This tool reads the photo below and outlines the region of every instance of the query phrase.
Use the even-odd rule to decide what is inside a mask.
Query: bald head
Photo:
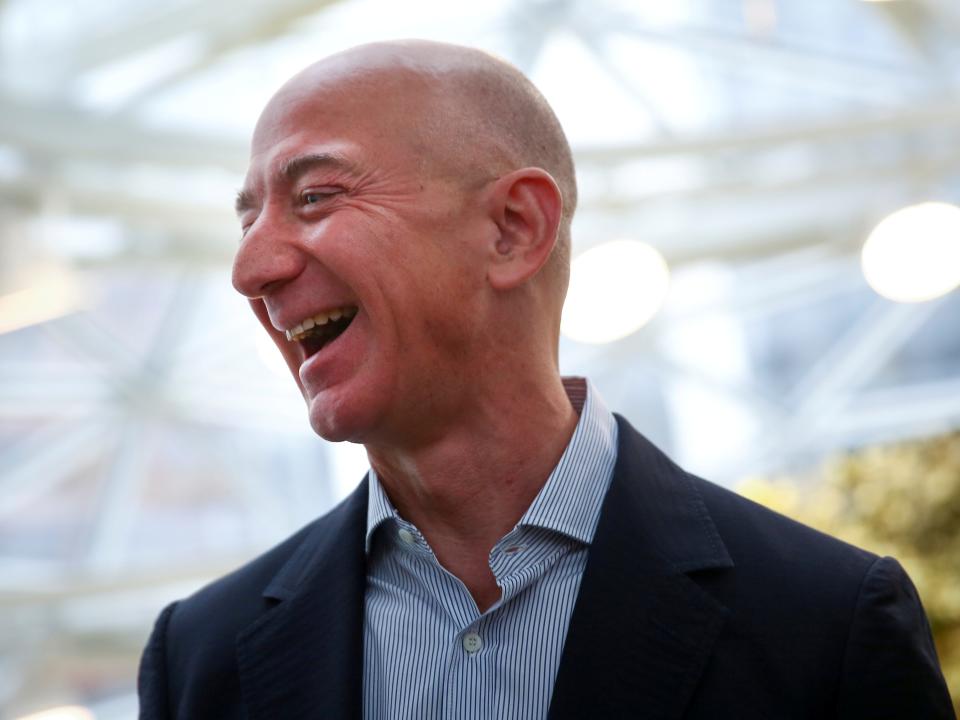
[[[570,224],[577,202],[575,172],[569,144],[553,111],[537,88],[515,67],[484,52],[470,48],[427,41],[412,40],[368,44],[346,50],[311,65],[288,82],[270,102],[285,107],[306,100],[320,89],[341,88],[344,104],[373,95],[377,98],[375,117],[369,118],[384,125],[384,132],[403,137],[412,146],[425,171],[450,177],[468,186],[479,185],[522,167],[540,167],[554,178],[563,196],[563,210],[556,248],[546,270],[552,282],[564,295],[569,271]]]
[[[516,69],[477,50],[420,41],[373,44],[352,49],[314,64],[286,83],[267,104],[255,128],[248,172],[236,204],[243,235],[234,262],[233,285],[248,298],[259,320],[278,346],[307,400],[314,429],[324,438],[420,447],[458,426],[472,428],[503,400],[538,387],[546,405],[569,410],[558,375],[559,325],[569,272],[569,225],[577,197],[569,145],[550,107],[531,83]]]

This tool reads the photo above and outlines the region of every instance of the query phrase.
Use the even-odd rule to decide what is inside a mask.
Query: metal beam
[[[147,474],[148,456],[152,427],[148,420],[132,413],[120,422],[118,443],[111,455],[111,463],[103,478],[104,485],[97,499],[95,514],[92,523],[92,535],[84,559],[85,571],[98,575],[118,574],[124,568],[131,533],[139,520],[141,487]]]
[[[609,17],[610,32],[687,51],[692,57],[708,59],[715,65],[718,61],[737,71],[739,77],[753,79],[769,74],[780,85],[801,83],[813,90],[833,88],[847,96],[872,91],[886,93],[909,86],[913,90],[922,89],[930,85],[925,69],[922,65],[907,66],[849,54],[780,38],[757,38],[740,31],[727,31],[716,26],[699,26],[692,24],[662,30],[651,27],[635,14],[623,12]]]
[[[960,102],[951,101],[926,104],[911,104],[894,110],[869,112],[861,111],[829,119],[803,123],[788,123],[773,127],[705,133],[698,137],[684,137],[598,148],[580,147],[575,152],[578,163],[606,166],[639,159],[680,155],[702,156],[739,150],[751,150],[800,143],[816,143],[882,134],[898,134],[937,128],[948,129],[955,128],[960,121]]]
[[[46,425],[0,456],[0,465],[3,469],[0,479],[0,495],[3,499],[0,509],[0,517],[9,517],[38,497],[53,488],[72,473],[80,470],[103,454],[110,441],[109,422],[104,418],[91,417],[81,422],[63,421]]]
[[[323,10],[338,0],[274,0],[269,3],[237,3],[226,5],[220,2],[196,2],[147,5],[143,7],[131,22],[102,24],[85,35],[84,40],[69,55],[71,68],[75,71],[101,66],[139,53],[148,48],[203,28],[208,34],[208,42],[211,53],[223,52],[241,46],[263,41],[287,30],[296,20]]]
[[[855,399],[850,406],[833,418],[829,426],[819,439],[824,446],[836,447],[836,432],[850,439],[857,445],[945,433],[960,427],[960,377],[940,381],[914,384],[864,393]]]
[[[791,391],[791,404],[795,409],[794,415],[800,425],[806,425],[805,421],[829,417],[833,411],[872,379],[876,373],[889,359],[929,318],[940,307],[938,302],[911,304],[901,304],[877,298],[871,307],[844,336],[823,354]]]
[[[343,0],[286,0],[286,2],[277,2],[254,4],[245,7],[257,10],[244,14],[238,13],[239,8],[233,7],[230,13],[217,12],[217,20],[202,26],[206,28],[203,53],[125,98],[123,108],[127,111],[165,90],[211,66],[229,52],[267,41],[291,30],[296,21],[305,16],[316,15]],[[211,7],[210,2],[189,7]]]
[[[783,425],[771,427],[749,461],[749,471],[768,470],[779,467],[785,461],[816,454],[823,438],[832,435],[833,424],[855,401],[858,392],[888,360],[937,309],[938,302],[904,305],[878,299],[853,327],[822,355],[820,359],[794,387],[788,400],[789,418]],[[831,447],[843,446],[843,440],[833,436],[830,440]],[[739,474],[748,469],[746,463]]]
[[[150,129],[121,118],[106,118],[63,104],[38,104],[8,95],[0,96],[0,135],[6,143],[40,158],[79,159],[122,165],[139,163],[178,167],[214,166],[240,173],[245,171],[247,155],[246,143],[207,135]]]

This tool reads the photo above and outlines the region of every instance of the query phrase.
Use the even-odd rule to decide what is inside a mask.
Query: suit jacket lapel
[[[249,719],[316,717],[349,719],[362,717],[362,637],[365,577],[364,537],[366,521],[367,485],[365,480],[342,505],[319,522],[262,594],[275,605],[238,636],[237,653],[242,693]]]
[[[618,460],[589,556],[557,676],[549,717],[553,720],[594,717],[680,718],[697,682],[726,615],[726,609],[685,574],[706,568],[730,568],[733,564],[698,493],[688,476],[618,416],[619,434]]]

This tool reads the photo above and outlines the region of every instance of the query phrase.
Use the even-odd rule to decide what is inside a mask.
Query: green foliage
[[[917,586],[929,618],[942,665],[954,701],[960,711],[960,431],[948,435],[893,445],[867,448],[830,461],[809,478],[748,479],[738,489],[744,495],[791,517],[876,553],[894,556],[902,563]]]

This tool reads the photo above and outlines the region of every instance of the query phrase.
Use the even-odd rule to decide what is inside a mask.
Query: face
[[[484,281],[482,239],[492,231],[475,192],[468,192],[452,179],[438,179],[426,167],[413,135],[409,111],[389,111],[388,90],[368,82],[363,94],[333,82],[304,91],[285,89],[268,105],[254,135],[249,172],[237,204],[243,235],[233,268],[234,286],[250,299],[253,309],[282,352],[302,389],[314,430],[329,440],[393,443],[425,441],[461,403],[476,359],[472,348],[482,329]]]

